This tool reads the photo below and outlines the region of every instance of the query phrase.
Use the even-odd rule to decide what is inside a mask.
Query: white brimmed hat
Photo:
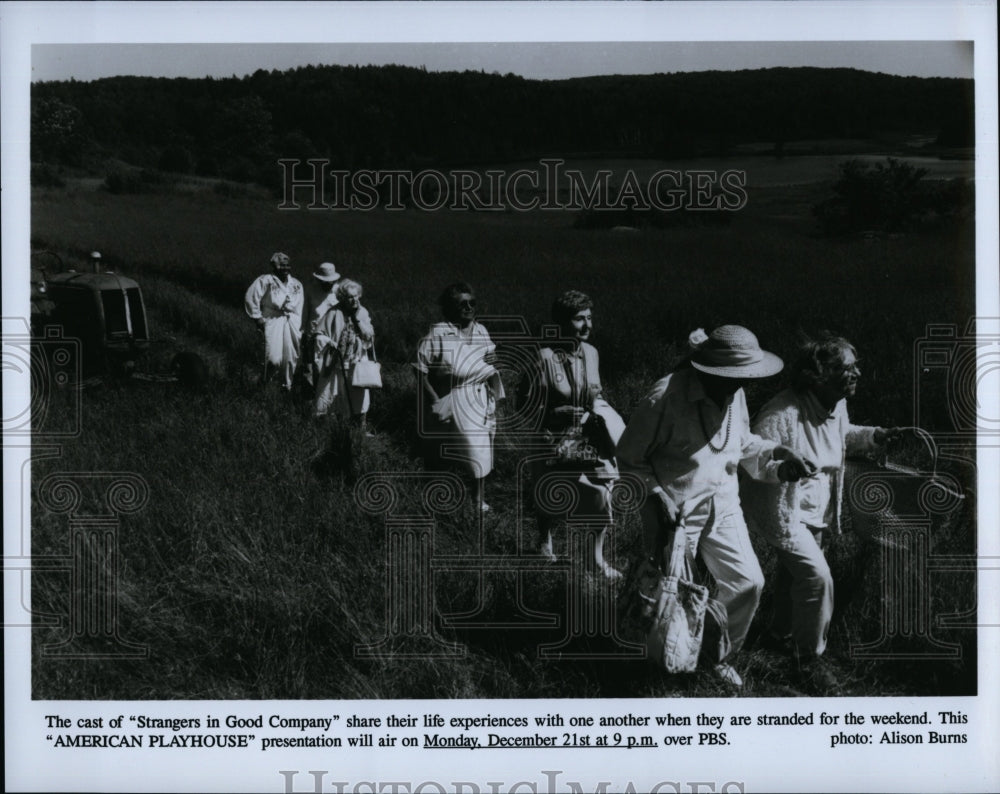
[[[313,277],[318,280],[323,282],[330,283],[337,281],[342,277],[338,273],[334,264],[329,262],[324,262],[318,267],[317,271],[313,273]]]
[[[757,337],[750,331],[742,326],[732,325],[724,325],[716,329],[704,339],[696,344],[691,363],[694,368],[705,373],[728,378],[763,378],[779,373],[783,368],[783,361],[777,356],[761,349]],[[696,332],[692,336],[693,341],[696,337]]]

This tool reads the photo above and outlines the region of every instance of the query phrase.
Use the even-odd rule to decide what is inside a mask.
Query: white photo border
[[[977,2],[726,2],[722,3],[82,3],[1,3],[2,117],[3,317],[27,317],[30,210],[28,117],[32,45],[46,43],[256,43],[316,41],[377,42],[880,41],[974,41],[976,96],[977,315],[1000,317],[997,229],[997,70],[996,3]],[[790,732],[772,733],[782,744],[765,753],[698,748],[651,757],[621,750],[602,753],[393,753],[391,759],[377,748],[340,757],[319,751],[245,752],[55,750],[44,738],[44,717],[56,709],[55,703],[31,700],[30,630],[11,626],[4,629],[6,786],[9,791],[313,791],[312,770],[324,770],[323,791],[336,791],[336,781],[409,781],[412,790],[428,780],[455,791],[455,781],[502,782],[501,791],[598,790],[602,781],[630,781],[634,790],[689,791],[991,791],[1000,789],[1000,693],[997,661],[1000,657],[1000,540],[996,530],[1000,516],[1000,455],[994,446],[979,449],[979,695],[969,698],[885,699],[885,710],[934,710],[934,703],[964,711],[975,725],[969,743],[933,753],[926,748],[895,748],[890,756],[873,749],[811,747],[805,736]],[[164,717],[212,713],[308,715],[318,710],[359,714],[466,713],[463,702],[153,702],[59,701],[58,712],[67,715],[151,713]],[[4,439],[4,561],[21,545],[23,447]],[[770,713],[861,709],[865,699],[813,700],[766,701]],[[670,708],[727,714],[759,711],[761,700],[683,700]],[[625,713],[635,701],[558,701],[564,714]],[[475,712],[512,715],[555,708],[544,701],[489,701],[476,703]],[[4,371],[4,402],[27,400],[28,378]],[[20,608],[20,578],[5,570],[5,617]],[[979,395],[996,406],[996,393]],[[298,771],[293,783],[281,771]]]

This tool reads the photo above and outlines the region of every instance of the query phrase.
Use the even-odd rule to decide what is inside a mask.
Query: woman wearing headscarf
[[[760,599],[764,578],[751,544],[740,506],[737,472],[740,463],[754,477],[773,476],[785,481],[798,480],[815,468],[789,449],[752,433],[743,388],[744,381],[772,376],[784,367],[780,358],[761,349],[756,336],[743,326],[723,325],[707,335],[700,329],[688,337],[693,350],[688,364],[661,379],[635,409],[616,450],[621,468],[637,474],[645,481],[648,495],[642,509],[646,554],[656,558],[664,547],[664,535],[673,526],[685,529],[690,554],[701,558],[717,584],[719,601],[726,607],[732,655],[741,648]],[[731,656],[713,668],[719,679],[740,687],[743,681],[730,662]]]
[[[597,566],[609,579],[619,578],[621,574],[604,560],[604,542],[613,524],[611,494],[618,472],[614,456],[614,443],[620,434],[620,428],[611,428],[612,437],[600,440],[588,438],[583,434],[583,428],[599,406],[610,408],[603,399],[598,352],[589,342],[593,328],[592,299],[582,292],[571,290],[563,293],[553,303],[551,314],[564,342],[541,348],[535,381],[522,383],[522,390],[538,389],[538,398],[543,407],[541,427],[545,438],[552,442],[552,455],[533,463],[532,468],[535,490],[535,506],[539,524],[540,554],[555,562],[552,533],[556,520],[566,512],[554,513],[543,491],[559,480],[573,484],[577,498],[571,514],[576,517],[584,516],[603,523],[594,549]],[[584,436],[584,456],[560,454],[560,439]],[[596,431],[606,435],[610,429],[605,425]]]
[[[833,579],[822,549],[823,535],[839,535],[846,455],[871,452],[899,436],[900,430],[854,425],[849,420],[846,401],[855,394],[860,373],[855,347],[841,337],[827,335],[802,345],[792,371],[792,387],[779,393],[763,407],[753,423],[753,431],[764,438],[792,448],[815,463],[818,469],[810,476],[794,482],[748,482],[742,487],[748,524],[774,547],[780,564],[775,584],[775,607],[769,633],[763,638],[764,645],[776,649],[787,647],[796,657],[802,677],[824,692],[837,688],[836,677],[823,660],[833,608]]]
[[[254,320],[262,335],[264,362],[263,382],[267,382],[276,372],[285,390],[290,390],[300,351],[301,329],[301,318],[303,306],[303,288],[301,283],[290,275],[290,258],[285,253],[277,252],[272,255],[270,262],[273,272],[259,277],[251,284],[245,295],[245,309],[249,317]]]
[[[369,389],[351,385],[354,368],[359,361],[368,359],[374,344],[374,331],[369,312],[359,303],[363,293],[361,284],[349,279],[342,279],[336,289],[336,301],[316,323],[315,351],[316,383],[315,414],[319,416],[332,412],[354,421],[364,428],[370,402]]]
[[[483,514],[490,509],[484,494],[484,479],[493,469],[493,445],[496,427],[496,402],[504,396],[499,374],[491,362],[496,348],[487,331],[476,319],[476,298],[472,287],[463,281],[447,286],[438,300],[445,321],[435,324],[419,344],[414,365],[417,374],[421,407],[421,434],[427,444],[428,462],[432,465],[452,463],[467,471],[474,483],[473,504]]]

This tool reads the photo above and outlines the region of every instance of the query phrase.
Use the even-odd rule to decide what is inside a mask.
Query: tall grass
[[[74,190],[39,192],[33,204],[32,240],[70,257],[97,247],[111,265],[140,279],[157,332],[208,356],[214,385],[206,395],[146,382],[96,385],[83,393],[83,433],[56,459],[36,461],[34,481],[53,471],[132,471],[148,480],[152,499],[140,513],[122,518],[120,623],[123,635],[150,648],[147,660],[59,661],[41,652],[60,632],[43,628],[35,632],[34,695],[43,698],[311,698],[648,696],[725,694],[707,676],[663,677],[639,661],[550,661],[538,655],[538,645],[558,639],[559,629],[530,627],[503,630],[439,625],[441,636],[465,650],[460,660],[360,658],[354,650],[385,632],[386,533],[381,519],[361,512],[353,488],[364,472],[419,472],[412,359],[417,342],[437,316],[435,297],[443,285],[460,277],[476,285],[483,314],[522,317],[532,329],[546,321],[553,296],[570,286],[592,294],[606,395],[624,415],[679,355],[689,330],[735,321],[754,329],[765,347],[788,358],[800,333],[827,328],[846,334],[860,349],[864,379],[851,411],[855,422],[910,424],[913,401],[912,347],[928,322],[964,323],[974,309],[971,229],[879,239],[817,240],[802,210],[799,222],[776,221],[782,201],[777,191],[723,228],[650,229],[635,235],[572,229],[572,218],[563,213],[389,213],[283,212],[256,199],[205,194],[126,196]],[[306,403],[255,384],[256,334],[242,310],[243,291],[277,249],[291,254],[294,273],[304,279],[323,260],[363,283],[386,379],[369,416],[378,437],[368,440],[334,420],[315,421]],[[851,535],[832,551],[831,565],[855,595],[841,610],[831,648],[852,694],[970,692],[975,686],[973,631],[938,631],[964,648],[960,662],[850,661],[848,643],[873,640],[882,593],[877,564]],[[515,614],[517,603],[566,619],[564,574],[441,573],[434,578],[438,615],[474,611],[499,619]],[[489,553],[509,558],[535,531],[530,512],[518,523],[518,441],[500,434],[484,540]],[[760,651],[747,651],[747,695],[790,695],[791,670]],[[433,536],[435,555],[468,555],[480,532],[467,511],[439,518]],[[975,516],[967,511],[936,520],[935,543],[949,555],[974,552]],[[975,600],[969,576],[949,573],[931,578],[936,613],[966,611]],[[32,585],[35,608],[66,612],[66,581],[40,573]],[[62,549],[66,526],[35,504],[34,549]],[[613,553],[621,561],[633,554],[640,532],[631,515],[616,527]],[[749,391],[753,408],[780,385],[771,381]],[[597,582],[586,582],[588,599],[611,598]],[[773,554],[759,547],[766,574],[773,572]]]

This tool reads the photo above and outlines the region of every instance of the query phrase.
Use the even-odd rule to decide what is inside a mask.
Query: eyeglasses
[[[476,299],[468,299],[466,300],[458,301],[456,305],[459,308],[476,308],[477,303]]]

